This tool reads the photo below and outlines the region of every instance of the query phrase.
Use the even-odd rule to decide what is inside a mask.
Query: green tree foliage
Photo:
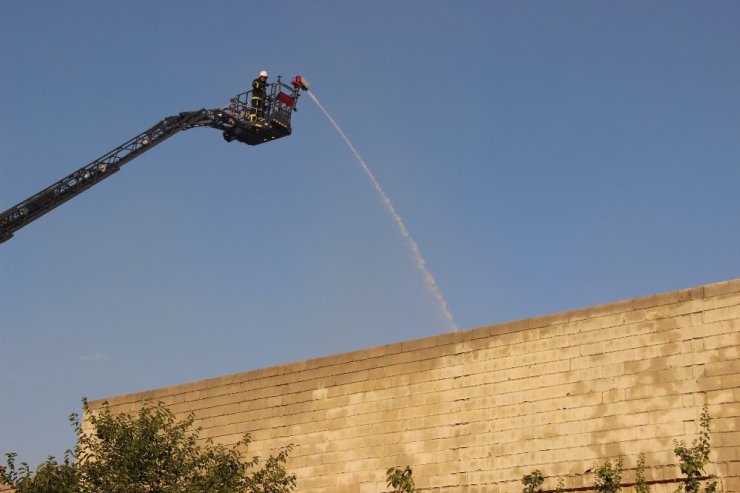
[[[619,457],[614,465],[609,459],[601,466],[595,469],[595,477],[594,490],[598,493],[616,493],[621,491],[621,482],[622,474],[623,458]]]
[[[245,460],[239,450],[249,444],[248,435],[232,447],[214,444],[210,439],[203,441],[199,439],[200,428],[193,429],[194,415],[180,421],[161,403],[154,405],[147,404],[134,414],[124,413],[113,415],[106,405],[102,410],[92,412],[83,399],[88,427],[83,432],[78,416],[74,414],[69,417],[77,436],[77,445],[74,451],[67,451],[64,462],[60,464],[51,456],[33,472],[25,462],[17,469],[15,465],[15,454],[8,454],[7,468],[0,472],[0,476],[20,493],[289,493],[295,488],[296,477],[287,473],[285,467],[290,447],[270,456],[261,466],[258,456]]]
[[[562,477],[558,477],[557,483],[555,491],[557,493],[563,493],[565,489],[565,485],[564,480]]]
[[[635,493],[650,493],[650,486],[646,483],[645,474],[645,456],[643,452],[638,455],[637,468],[636,466],[635,479],[636,479],[634,487]]]
[[[414,483],[412,470],[408,465],[407,467],[403,470],[398,467],[389,468],[386,473],[387,479],[387,486],[393,488],[393,493],[413,493],[416,491]]]
[[[8,468],[0,467],[0,484],[5,484],[13,486],[16,493],[77,493],[76,486],[78,477],[76,468],[72,461],[71,452],[66,451],[64,461],[60,464],[55,457],[51,456],[32,473],[29,465],[23,461],[16,470],[15,460],[17,455],[13,453],[6,454]]]
[[[541,493],[542,491],[541,487],[544,482],[544,477],[539,469],[533,471],[529,474],[523,476],[521,481],[525,486],[522,491],[524,493]]]
[[[688,447],[684,441],[674,441],[674,453],[678,458],[681,471],[686,477],[684,481],[676,492],[697,493],[700,489],[700,483],[699,478],[705,474],[705,468],[709,461],[711,440],[710,439],[710,423],[711,419],[706,406],[704,406],[700,418],[700,436],[692,442],[692,446]],[[717,488],[717,480],[712,475],[712,478],[705,488],[706,493],[714,493]]]

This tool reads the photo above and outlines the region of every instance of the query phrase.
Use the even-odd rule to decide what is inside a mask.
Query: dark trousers
[[[251,104],[249,114],[249,119],[254,120],[262,117],[262,111],[264,100],[264,96],[257,95],[253,95],[251,99]]]

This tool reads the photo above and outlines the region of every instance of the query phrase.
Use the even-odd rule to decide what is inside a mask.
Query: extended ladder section
[[[250,106],[250,92],[243,93],[236,97],[228,107],[185,112],[164,119],[152,127],[34,195],[0,214],[0,243],[7,241],[18,230],[120,170],[122,166],[180,131],[198,127],[210,127],[222,130],[227,141],[237,140],[253,146],[289,135],[291,131],[290,121],[301,89],[308,90],[308,84],[299,75],[295,77],[292,90],[278,79],[277,83],[270,84],[270,92],[262,107],[257,111]]]

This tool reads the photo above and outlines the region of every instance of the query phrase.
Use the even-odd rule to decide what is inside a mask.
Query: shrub
[[[394,488],[392,493],[413,493],[416,491],[414,483],[412,470],[408,465],[403,471],[398,467],[389,468],[386,473],[387,477],[387,486]]]
[[[691,447],[687,446],[685,441],[674,441],[674,453],[678,457],[680,470],[686,477],[683,483],[677,490],[677,492],[696,493],[700,491],[700,483],[699,478],[705,474],[705,467],[709,462],[711,438],[710,437],[710,418],[707,407],[705,405],[700,416],[700,434],[698,438],[693,441]],[[717,488],[717,481],[715,476],[711,476],[711,480],[705,487],[705,493],[714,493]]]
[[[645,479],[645,455],[641,452],[638,457],[638,460],[635,474],[636,480],[634,487],[635,493],[650,493],[650,488]]]
[[[529,474],[523,476],[521,481],[525,486],[522,491],[524,493],[541,493],[542,491],[541,486],[544,481],[544,477],[539,469],[533,471]]]
[[[609,459],[601,466],[596,469],[595,476],[594,490],[599,493],[615,493],[621,491],[621,478],[623,462],[623,458],[619,457],[613,465]]]

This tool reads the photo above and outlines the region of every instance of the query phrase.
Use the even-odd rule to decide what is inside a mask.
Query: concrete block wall
[[[698,434],[698,417],[706,404],[712,417],[712,465],[709,472],[719,475],[725,491],[740,491],[740,279],[711,285],[347,353],[107,399],[113,412],[134,411],[145,399],[164,402],[181,415],[194,412],[205,437],[232,444],[248,431],[254,439],[249,452],[265,456],[279,447],[295,443],[289,466],[298,476],[298,491],[305,493],[378,493],[385,490],[385,469],[394,466],[412,466],[418,487],[430,492],[521,492],[521,476],[539,468],[547,478],[545,488],[554,489],[558,475],[569,489],[593,485],[593,463],[624,456],[626,469],[623,481],[633,481],[637,454],[645,452],[648,479],[665,480],[681,476],[673,452],[674,440],[692,441]],[[677,484],[653,485],[654,493],[673,492]],[[102,400],[90,404],[100,408]]]

